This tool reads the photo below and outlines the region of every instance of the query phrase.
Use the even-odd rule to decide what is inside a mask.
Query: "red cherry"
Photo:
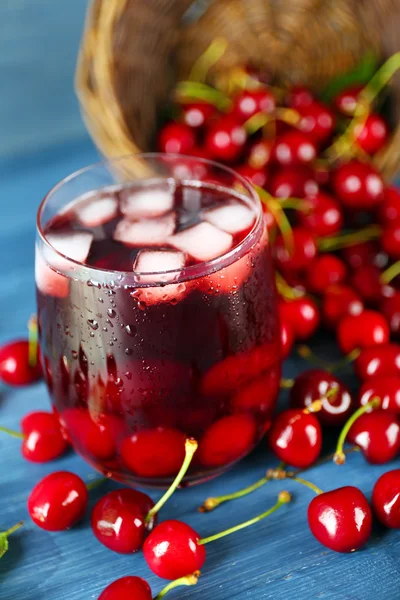
[[[62,424],[68,432],[77,448],[83,452],[99,460],[107,460],[113,458],[117,451],[117,440],[123,436],[124,429],[124,425],[121,419],[114,415],[108,414],[98,414],[95,421],[87,410],[81,409],[67,409],[62,412],[61,417]]]
[[[314,103],[315,98],[310,90],[304,86],[297,85],[292,87],[289,91],[286,98],[286,103],[289,107],[294,108],[302,108],[310,105]]]
[[[249,452],[252,448],[255,442],[256,430],[256,424],[253,417],[249,414],[237,414],[224,417],[213,423],[205,432],[200,442],[197,457],[201,464],[205,466],[215,468],[223,466],[233,462],[237,460]],[[240,404],[244,398],[235,401]]]
[[[182,104],[183,118],[184,123],[189,127],[195,129],[200,128],[207,124],[212,117],[216,114],[217,110],[213,105],[206,102],[197,102],[195,103]]]
[[[180,521],[174,520],[167,520],[158,525],[150,534],[146,540],[143,549],[144,557],[150,569],[158,576],[162,578],[172,580],[177,579],[202,568],[206,558],[206,552],[204,546],[198,544],[200,537],[190,526]]]
[[[337,111],[347,116],[353,116],[356,110],[359,95],[363,88],[362,86],[353,86],[355,87],[350,87],[343,90],[334,98],[334,105]]]
[[[239,122],[231,116],[225,115],[217,120],[208,130],[205,141],[205,147],[207,151],[212,158],[224,161],[231,162],[239,158],[244,148],[247,136],[245,130]]]
[[[292,328],[296,339],[305,340],[312,336],[318,327],[320,320],[319,310],[315,302],[310,297],[304,296],[293,300],[280,302],[279,307],[281,320],[287,322]]]
[[[348,441],[359,446],[364,456],[369,463],[374,464],[383,464],[392,460],[399,454],[400,448],[400,426],[396,414],[390,412],[386,410],[378,409],[370,413],[365,413],[359,417],[352,426],[347,436]]]
[[[22,433],[26,435],[22,445],[22,453],[25,458],[33,462],[46,462],[59,457],[67,450],[68,444],[63,435],[61,426],[58,417],[53,413],[42,411],[35,411],[27,415],[21,420],[21,427]]]
[[[190,152],[195,145],[196,141],[195,135],[192,129],[183,123],[170,122],[163,126],[159,132],[158,139],[158,147],[160,152],[186,154],[190,154]]]
[[[278,414],[272,424],[268,434],[268,440],[271,449],[278,458],[285,463],[298,468],[306,468],[312,465],[318,458],[321,452],[322,440],[322,432],[320,423],[314,414],[305,412],[300,409],[288,409]]]
[[[308,508],[308,521],[310,529],[315,538],[323,545],[337,552],[351,552],[358,549],[364,545],[370,537],[372,525],[372,513],[367,500],[364,495],[359,489],[352,486],[346,486],[332,491],[323,493],[315,497],[311,502]]]
[[[370,210],[376,207],[383,201],[384,195],[384,184],[381,176],[372,165],[360,162],[355,159],[347,163],[340,165],[333,173],[333,188],[336,195],[346,208],[357,210]]]
[[[319,237],[324,237],[332,235],[339,232],[343,226],[343,217],[341,209],[339,205],[333,197],[323,192],[317,192],[316,194],[307,196],[306,200],[310,207],[308,212],[299,211],[297,217],[300,224],[309,230],[315,235]]]
[[[369,378],[361,387],[359,391],[359,404],[362,406],[373,400],[374,397],[378,397],[381,401],[380,406],[383,410],[387,410],[400,415],[400,377],[396,375],[378,376]]]
[[[301,227],[294,227],[292,231],[293,247],[289,250],[285,241],[282,235],[277,236],[274,246],[274,253],[278,268],[284,271],[299,271],[307,269],[317,254],[317,246],[316,241],[312,233]]]
[[[235,412],[242,412],[246,411],[262,413],[264,419],[272,414],[275,407],[280,387],[281,370],[279,362],[275,367],[239,388],[232,398],[231,404]]]
[[[323,425],[333,425],[335,426],[343,424],[351,414],[353,407],[353,401],[349,389],[336,377],[327,371],[319,369],[312,369],[302,373],[296,377],[294,385],[290,392],[290,399],[291,407],[305,409],[315,400],[322,399],[322,409],[314,414]],[[327,392],[337,388],[337,393],[333,396],[329,398],[326,397]]]
[[[381,237],[381,242],[383,250],[393,259],[396,260],[400,259],[400,222],[394,222],[388,225],[383,229]]]
[[[360,295],[365,302],[371,304],[375,304],[382,298],[382,292],[381,271],[376,265],[371,264],[369,265],[364,265],[358,268],[352,273],[350,281],[353,287]]]
[[[380,313],[370,310],[365,310],[358,315],[349,315],[344,317],[339,323],[337,334],[340,348],[346,354],[360,347],[360,349],[381,344],[386,344],[389,340],[389,328],[387,323]]]
[[[389,134],[388,127],[385,121],[379,114],[371,113],[363,123],[355,126],[354,130],[355,142],[363,151],[371,155],[373,155],[383,147],[387,140]]]
[[[317,148],[312,138],[303,132],[296,130],[291,130],[280,134],[277,138],[273,150],[273,158],[280,166],[290,166],[307,164],[313,161],[317,155]]]
[[[322,301],[322,309],[323,321],[327,327],[334,329],[341,319],[348,315],[358,315],[363,311],[364,307],[361,298],[354,291],[351,287],[342,284],[339,284],[328,287]]]
[[[400,469],[396,469],[384,473],[377,481],[373,489],[372,498],[372,505],[376,516],[380,522],[387,527],[396,529],[400,527]]]
[[[88,491],[82,479],[76,475],[72,473],[64,471],[60,471],[49,474],[45,477],[35,486],[30,494],[28,501],[28,511],[33,522],[39,527],[48,531],[59,531],[67,529],[73,525],[83,517],[87,507],[88,497]]]
[[[307,273],[307,285],[311,292],[319,294],[323,294],[328,287],[328,286],[341,283],[346,279],[347,273],[347,268],[344,262],[339,258],[332,254],[324,254],[320,256],[317,256],[311,264]]]
[[[272,155],[273,141],[265,139],[253,141],[250,147],[248,153],[247,161],[250,166],[256,169],[262,169],[266,167],[269,163]]]
[[[388,322],[391,334],[397,338],[400,336],[400,292],[395,292],[395,294],[387,297],[383,297],[380,304],[380,310],[387,321]]]
[[[295,337],[293,329],[289,322],[285,321],[281,316],[280,325],[280,329],[281,347],[282,357],[283,359],[289,356],[295,340]]]
[[[153,527],[154,523],[145,523],[145,517],[154,505],[150,497],[143,493],[132,489],[120,489],[108,493],[95,504],[91,516],[91,527],[96,538],[105,546],[111,550],[123,554],[134,553],[142,547],[147,531]]]
[[[387,255],[383,253],[380,244],[377,242],[371,241],[367,241],[347,247],[342,250],[341,254],[346,263],[353,269],[357,269],[363,266],[368,266],[372,264],[380,268],[384,268],[388,261]]]
[[[354,363],[354,367],[356,374],[363,382],[373,377],[382,377],[394,375],[400,376],[400,345],[392,343],[363,349]]]
[[[254,168],[247,164],[245,164],[236,168],[237,173],[238,173],[243,177],[249,179],[251,183],[258,186],[263,188],[266,186],[268,178],[267,173],[263,168]]]
[[[335,117],[333,111],[327,106],[319,102],[313,102],[313,103],[305,106],[297,107],[300,114],[300,120],[298,124],[299,129],[308,134],[319,143],[325,142],[329,139],[333,132],[335,127]]]
[[[22,386],[30,384],[42,378],[42,370],[38,359],[35,366],[29,366],[29,344],[28,340],[19,340],[5,344],[0,349],[0,378],[5,384],[16,386]]]
[[[141,578],[133,576],[126,576],[115,581],[105,588],[97,600],[152,600],[151,588],[145,580]]]
[[[269,185],[269,191],[274,197],[281,198],[287,198],[291,197],[302,198],[315,195],[318,191],[318,185],[315,179],[315,174],[309,167],[303,166],[294,166],[279,169],[275,175],[273,176]]]
[[[233,104],[231,114],[241,123],[243,123],[253,116],[258,113],[270,114],[274,111],[276,104],[275,99],[271,91],[266,88],[260,88],[253,90],[245,90],[237,95],[233,98]]]
[[[140,477],[166,477],[177,474],[185,458],[185,442],[186,438],[185,434],[176,429],[159,427],[154,429],[149,429],[140,431],[123,440],[120,450],[122,460],[127,467],[136,475]]]
[[[391,224],[391,223],[400,222],[400,190],[396,187],[392,186],[385,189],[384,194],[384,199],[382,203],[379,208],[378,215],[379,222],[384,226]]]

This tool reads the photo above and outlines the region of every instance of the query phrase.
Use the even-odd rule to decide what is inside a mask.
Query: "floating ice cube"
[[[141,288],[137,289],[131,293],[132,297],[147,306],[161,303],[162,302],[177,302],[183,298],[189,291],[189,287],[187,283],[169,283],[178,277],[178,273],[162,273],[162,271],[173,271],[181,268],[185,266],[185,255],[181,252],[173,250],[142,250],[138,254],[133,267],[135,272],[140,273],[160,273],[156,275],[137,275],[137,279],[139,283],[147,284],[154,281],[167,283],[167,285]]]
[[[198,261],[208,261],[220,256],[232,248],[232,236],[209,223],[203,222],[186,229],[169,238],[168,241],[170,245],[190,255]]]
[[[210,223],[222,230],[231,234],[235,234],[250,228],[255,219],[255,215],[252,209],[243,203],[235,201],[228,202],[229,203],[213,208],[207,210],[203,212],[203,218]]]
[[[84,263],[88,257],[93,239],[93,233],[82,231],[69,231],[67,232],[51,232],[46,235],[47,239],[50,244],[58,252],[75,261]],[[69,262],[47,248],[44,248],[45,256],[49,263],[57,269],[66,269],[70,266]]]
[[[68,296],[69,290],[69,281],[67,277],[59,273],[53,269],[46,263],[39,250],[36,247],[35,266],[35,279],[38,289],[44,294],[60,298]]]
[[[175,213],[171,213],[163,217],[148,219],[143,219],[133,222],[127,219],[122,219],[117,225],[114,234],[114,239],[127,245],[132,247],[143,246],[157,246],[165,244],[168,238],[174,233],[176,218]]]
[[[85,201],[82,205],[79,205],[75,211],[76,216],[82,224],[88,227],[97,227],[107,222],[117,215],[118,209],[118,202],[117,198],[111,194],[96,196],[98,195],[93,195],[93,199]]]
[[[171,210],[174,204],[174,199],[172,191],[168,189],[151,188],[147,189],[140,188],[140,190],[124,189],[120,192],[121,202],[121,212],[127,217],[132,220],[144,218],[157,217],[163,215]]]

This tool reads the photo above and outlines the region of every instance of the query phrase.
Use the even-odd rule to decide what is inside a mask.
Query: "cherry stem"
[[[302,296],[303,296],[303,292],[295,289],[290,286],[289,285],[281,274],[277,270],[275,274],[276,281],[276,285],[279,295],[288,300],[294,300]]]
[[[212,41],[208,47],[195,62],[189,74],[189,81],[204,82],[210,70],[225,53],[228,47],[228,41],[222,37],[217,37]]]
[[[301,484],[302,485],[307,487],[313,491],[318,495],[322,494],[323,492],[321,489],[311,482],[302,478],[296,477],[291,477],[289,473],[287,476],[288,478]]]
[[[260,186],[254,185],[255,188],[259,196],[261,202],[266,205],[268,209],[273,216],[281,233],[285,243],[285,245],[289,253],[292,254],[294,249],[293,236],[292,228],[289,220],[282,207],[281,203],[262,188]]]
[[[337,444],[335,453],[333,457],[333,461],[337,464],[343,465],[346,461],[345,454],[343,448],[345,441],[349,431],[356,420],[362,415],[371,409],[379,408],[381,402],[380,398],[374,397],[371,401],[359,408],[347,421],[343,427],[339,436]]]
[[[318,249],[322,252],[331,252],[343,248],[352,246],[359,243],[376,239],[380,237],[381,233],[381,227],[377,225],[371,225],[360,230],[346,233],[335,236],[327,236],[318,240]]]
[[[175,479],[169,488],[156,504],[153,507],[148,513],[145,518],[146,523],[150,522],[172,495],[179,486],[187,471],[191,463],[193,457],[198,447],[198,444],[196,440],[192,438],[188,438],[185,442],[185,457],[181,467]]]
[[[87,490],[90,491],[96,488],[101,485],[105,482],[109,480],[108,479],[107,477],[102,477],[94,480],[86,485]]]
[[[161,590],[153,600],[160,600],[171,590],[177,587],[182,586],[192,586],[197,584],[200,575],[200,571],[193,572],[193,574],[185,576],[169,583],[166,587]]]
[[[329,403],[330,399],[331,399],[336,397],[340,386],[335,385],[324,394],[324,396],[311,402],[307,407],[303,409],[303,412],[307,414],[312,413],[319,412],[323,406],[323,401],[326,399]]]
[[[7,434],[15,438],[21,439],[25,439],[25,435],[23,433],[7,428],[3,426],[0,426],[0,432],[6,433]]]
[[[32,315],[28,323],[28,338],[29,342],[28,351],[28,363],[30,367],[35,367],[37,363],[38,336],[38,328],[37,319],[36,315]]]
[[[176,96],[178,102],[191,102],[194,100],[206,101],[210,104],[214,105],[223,110],[229,106],[230,101],[224,93],[212,87],[200,82],[190,81],[182,81],[177,84],[175,92]]]
[[[282,378],[280,382],[280,387],[283,389],[290,389],[294,386],[295,380],[290,378]]]
[[[382,283],[387,284],[388,284],[400,274],[400,261],[397,261],[387,268],[381,275],[381,279]]]
[[[330,372],[331,368],[331,364],[315,355],[309,346],[305,345],[301,345],[297,347],[297,352],[300,357],[306,360],[312,364],[314,364]]]
[[[7,537],[9,536],[19,529],[24,525],[24,521],[20,521],[15,525],[4,532],[2,533]]]
[[[283,505],[289,503],[291,500],[291,496],[289,492],[285,491],[281,491],[278,496],[278,499],[275,505],[273,506],[265,512],[251,519],[217,534],[198,540],[198,545],[204,545],[236,532],[247,527],[252,525],[260,521],[273,513],[277,510]]]

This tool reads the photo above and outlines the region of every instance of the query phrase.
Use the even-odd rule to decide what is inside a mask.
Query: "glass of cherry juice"
[[[193,437],[200,443],[184,482],[191,485],[219,475],[252,450],[268,428],[280,383],[280,347],[275,284],[267,233],[260,202],[252,185],[229,169],[202,159],[172,155],[148,154],[96,164],[78,171],[54,187],[40,205],[37,221],[36,276],[40,342],[46,381],[56,411],[75,449],[97,470],[128,485],[167,486],[183,464],[186,437]]]

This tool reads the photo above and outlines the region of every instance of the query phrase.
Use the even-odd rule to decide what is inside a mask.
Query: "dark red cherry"
[[[347,354],[356,349],[361,349],[381,344],[388,343],[390,334],[388,325],[385,319],[379,312],[370,310],[365,310],[358,315],[349,315],[344,317],[339,323],[337,335],[339,345],[342,351]]]
[[[105,588],[97,600],[152,600],[151,588],[145,580],[141,578],[133,576],[125,576],[113,582]]]
[[[333,197],[324,192],[319,192],[315,194],[307,196],[306,201],[310,207],[310,211],[299,211],[297,215],[298,220],[301,225],[311,231],[315,235],[319,237],[324,237],[332,235],[339,232],[343,226],[343,214],[340,206]]]
[[[290,353],[294,343],[295,339],[293,328],[290,323],[285,320],[281,317],[280,322],[280,331],[281,343],[282,359],[286,358]]]
[[[287,323],[291,326],[295,336],[295,339],[302,340],[306,340],[314,334],[320,322],[320,316],[318,307],[312,298],[305,296],[293,300],[280,302],[279,306],[280,316],[281,320]]]
[[[363,382],[372,377],[378,377],[394,375],[400,376],[400,345],[393,343],[386,344],[364,349],[360,353],[358,357],[354,362],[354,368],[357,375]]]
[[[35,486],[29,496],[28,503],[28,511],[33,522],[39,527],[48,531],[59,531],[67,529],[73,525],[83,517],[86,511],[88,499],[88,492],[85,484],[80,477],[72,473],[64,471],[59,471],[46,476]]]
[[[231,401],[232,408],[236,412],[251,412],[262,413],[264,417],[271,416],[275,407],[280,387],[281,371],[279,363],[269,369],[266,373],[260,375],[254,379],[240,387],[234,395]],[[241,425],[244,429],[249,426],[246,421],[239,422],[235,425],[238,431]],[[254,427],[250,426],[251,430]]]
[[[359,124],[354,127],[355,142],[362,150],[368,154],[373,155],[383,147],[387,141],[389,133],[387,124],[383,118],[379,114],[371,113],[363,123]]]
[[[321,452],[322,438],[322,433],[321,426],[316,416],[301,409],[288,409],[278,414],[272,424],[268,434],[268,439],[270,448],[279,459],[285,463],[298,468],[308,468],[317,460]]]
[[[285,240],[281,234],[277,238],[273,248],[275,258],[278,268],[284,271],[300,271],[308,269],[313,260],[317,254],[317,245],[314,235],[306,229],[301,227],[294,227],[292,230],[292,248],[288,248]]]
[[[94,536],[105,546],[116,553],[127,554],[134,553],[142,547],[146,534],[154,525],[154,521],[146,523],[145,518],[154,505],[154,503],[149,496],[137,490],[124,488],[110,492],[100,499],[93,508],[91,516],[91,525]]]
[[[310,529],[315,538],[323,545],[337,552],[351,552],[357,550],[367,542],[371,534],[372,524],[372,513],[366,497],[357,487],[347,486],[323,493],[315,497],[311,502],[308,508],[308,521]]]
[[[384,199],[382,203],[379,208],[378,215],[379,222],[384,226],[388,225],[392,223],[400,222],[400,191],[398,187],[393,186],[387,187],[384,191]]]
[[[79,450],[99,460],[107,460],[112,458],[116,455],[118,440],[124,435],[124,422],[118,417],[111,414],[100,414],[92,417],[90,413],[83,409],[67,409],[62,412],[61,419],[63,425],[69,434]]]
[[[347,278],[347,268],[344,262],[334,254],[322,254],[324,255],[317,256],[311,264],[307,273],[307,288],[312,292],[322,295],[329,286],[342,283]]]
[[[238,120],[228,115],[224,115],[211,125],[206,135],[205,143],[205,147],[211,158],[224,161],[231,162],[237,160],[243,151],[247,137],[246,132]]]
[[[293,408],[307,408],[314,400],[322,399],[322,409],[314,414],[323,425],[335,426],[343,424],[350,415],[353,409],[353,402],[349,389],[335,376],[327,371],[320,369],[312,369],[302,373],[296,377],[294,385],[291,389],[290,394],[290,403]],[[327,397],[327,393],[334,389],[337,390],[335,396]]]
[[[202,127],[207,124],[212,117],[216,115],[217,111],[214,105],[204,102],[197,102],[195,103],[182,104],[183,120],[185,124],[191,128],[196,129]]]
[[[299,85],[296,85],[289,89],[286,98],[286,103],[289,107],[297,109],[309,106],[315,102],[315,98],[311,91],[307,87]]]
[[[67,450],[68,444],[63,435],[62,429],[57,415],[53,413],[42,411],[35,411],[25,416],[21,422],[21,430],[25,437],[23,441],[21,450],[24,458],[33,462],[46,462],[59,457]]]
[[[192,128],[182,123],[170,122],[163,126],[159,132],[158,137],[158,147],[161,152],[185,154],[190,154],[190,152],[194,147],[196,142],[196,138]]]
[[[380,304],[380,310],[387,321],[388,322],[391,334],[397,339],[400,337],[400,292],[396,291],[394,294],[386,297],[383,297]]]
[[[274,197],[281,198],[287,198],[292,197],[301,198],[316,195],[318,191],[318,187],[313,170],[308,167],[299,165],[297,166],[281,168],[272,177],[268,187],[270,192]]]
[[[400,451],[400,426],[398,420],[397,415],[387,410],[378,409],[369,413],[365,413],[359,417],[352,426],[347,436],[347,440],[351,443],[359,446],[364,456],[369,463],[374,464],[383,464],[396,458]]]
[[[380,523],[389,528],[400,529],[400,469],[396,469],[387,472],[380,476],[373,489],[372,498],[372,504],[374,512]]]
[[[353,116],[356,110],[359,95],[362,90],[362,86],[353,86],[355,87],[350,87],[343,90],[334,98],[334,105],[337,111],[347,116]]]
[[[317,155],[317,149],[315,143],[311,137],[301,131],[295,130],[290,130],[279,135],[276,139],[273,151],[273,157],[275,162],[281,166],[286,167],[290,166],[307,164],[313,161]]]
[[[370,210],[375,208],[383,201],[384,195],[384,184],[381,176],[378,172],[372,165],[355,160],[353,160],[348,163],[341,164],[334,172],[332,181],[334,190],[337,197],[347,208],[355,210]]]
[[[263,188],[266,186],[268,179],[267,171],[262,168],[254,168],[247,164],[245,164],[236,168],[236,171],[243,177],[249,179],[251,183],[258,186]]]
[[[0,380],[9,385],[16,386],[22,386],[30,384],[42,378],[43,374],[38,355],[37,361],[34,367],[29,365],[29,344],[28,340],[18,340],[4,345],[0,348]]]
[[[363,266],[368,266],[372,264],[380,268],[384,268],[388,262],[388,256],[383,252],[379,243],[375,241],[366,241],[368,242],[363,242],[349,246],[341,251],[341,254],[346,263],[353,269],[357,269]]]
[[[236,414],[224,417],[214,422],[205,432],[200,441],[197,458],[203,466],[216,468],[234,462],[249,452],[252,448],[255,442],[256,430],[256,424],[253,416],[249,414],[244,413],[242,414]],[[238,405],[243,404],[244,400],[242,387],[242,394],[233,401]],[[277,391],[276,389],[274,396],[273,402],[275,402]]]
[[[383,410],[387,410],[400,415],[400,376],[396,375],[388,375],[386,376],[376,376],[370,378],[364,382],[359,391],[359,404],[362,406],[370,402],[374,397],[378,397],[380,400],[380,406]]]
[[[400,259],[400,221],[386,225],[382,232],[381,239],[382,248],[392,259],[396,261]]]
[[[367,304],[374,305],[379,302],[382,296],[381,270],[375,265],[371,264],[361,266],[352,273],[349,281],[357,293],[358,292],[362,298]]]
[[[247,157],[247,163],[252,167],[256,169],[262,169],[266,167],[269,163],[272,155],[273,141],[267,139],[255,140],[250,146]]]
[[[180,521],[174,520],[168,520],[161,523],[153,530],[145,541],[143,549],[144,557],[150,569],[158,576],[165,579],[172,580],[177,579],[202,568],[206,558],[206,552],[204,546],[197,543],[201,537],[190,526]]]
[[[334,329],[342,318],[348,315],[359,315],[364,309],[363,303],[360,297],[350,286],[342,284],[337,284],[326,288],[325,295],[323,296],[321,309],[324,323],[327,327]]]
[[[268,88],[264,87],[252,90],[249,89],[239,93],[233,99],[233,103],[231,113],[239,122],[243,123],[258,113],[270,114],[274,111],[276,104],[274,95]]]
[[[320,102],[315,102],[305,106],[297,107],[300,114],[300,120],[298,124],[299,129],[308,134],[319,143],[325,142],[329,139],[333,132],[335,127],[335,117],[333,111],[327,106]]]

